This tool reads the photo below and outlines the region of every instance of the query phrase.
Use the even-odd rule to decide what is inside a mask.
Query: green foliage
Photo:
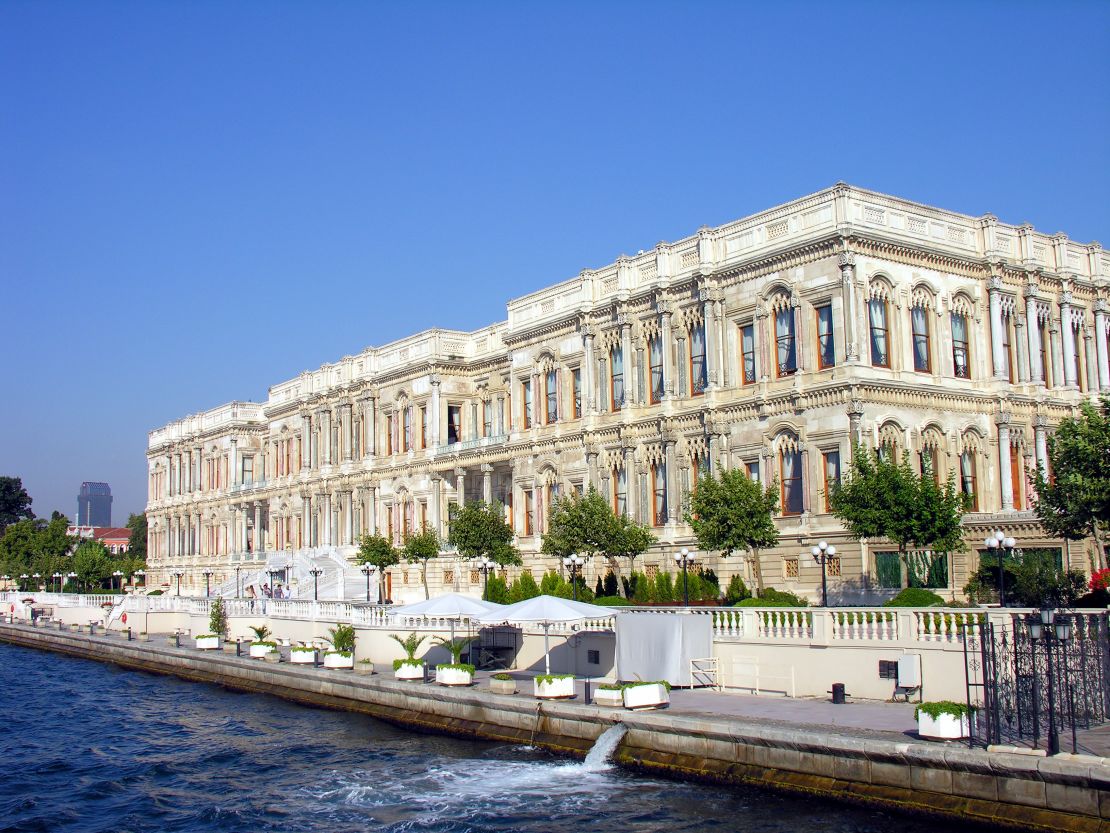
[[[438,670],[455,670],[464,671],[472,675],[475,673],[475,667],[473,664],[463,663],[456,661],[450,663],[437,664],[436,668]]]
[[[97,584],[111,574],[112,567],[107,550],[103,544],[97,541],[89,540],[84,540],[78,546],[72,558],[72,567],[82,585],[87,589],[92,584]]]
[[[221,635],[226,635],[228,628],[227,614],[222,597],[216,597],[210,604],[209,629],[214,633]]]
[[[638,524],[625,515],[616,515],[606,498],[592,487],[583,494],[575,492],[559,498],[554,502],[548,522],[548,531],[544,534],[541,551],[560,559],[573,554],[589,557],[603,555],[611,559],[622,557],[628,558],[631,565],[636,557],[648,549],[656,539],[646,525]]]
[[[737,551],[744,551],[752,560],[758,587],[762,588],[762,574],[758,557],[758,550],[776,545],[779,537],[773,516],[778,508],[778,486],[773,483],[764,488],[741,470],[718,468],[716,476],[707,476],[700,478],[691,497],[685,519],[691,526],[701,548],[705,550],[719,551],[726,557]]]
[[[604,606],[619,607],[630,606],[631,604],[628,600],[618,595],[602,596],[593,599],[593,604]]]
[[[653,601],[653,582],[650,581],[645,574],[637,572],[633,572],[630,577],[626,590],[628,597],[636,604],[646,604]]]
[[[35,515],[31,508],[32,500],[22,485],[21,478],[4,476],[0,480],[0,532],[4,531],[9,525],[21,520],[29,520],[34,519]]]
[[[541,685],[546,684],[550,684],[558,680],[573,679],[575,675],[571,674],[543,674],[541,675],[537,675],[534,679],[536,683]]]
[[[477,638],[473,637],[458,637],[451,639],[440,637],[434,637],[434,643],[447,649],[451,656],[451,662],[456,665],[460,664],[462,652]]]
[[[419,661],[412,657],[404,659],[394,659],[392,665],[394,671],[399,670],[402,665],[414,665],[420,667],[424,664]]]
[[[405,540],[402,552],[406,560],[410,563],[418,563],[421,569],[421,573],[426,599],[430,598],[430,592],[427,577],[427,566],[429,561],[439,557],[441,549],[441,542],[439,536],[433,529],[426,528],[420,532],[408,536]]]
[[[551,570],[544,573],[539,584],[540,595],[557,595],[557,591],[563,580],[556,571]]]
[[[158,596],[163,595],[164,590],[160,589],[154,589],[145,595],[152,596]]]
[[[360,538],[359,550],[355,560],[360,564],[368,564],[376,567],[381,571],[400,563],[400,554],[389,540],[379,535],[365,535]]]
[[[415,653],[427,637],[418,635],[417,633],[411,633],[403,638],[396,634],[389,634],[390,638],[397,642],[406,653],[406,659],[410,661],[415,661]]]
[[[918,587],[910,587],[904,589],[895,596],[884,603],[883,607],[902,607],[917,608],[922,607],[945,606],[945,600],[939,595],[927,589]]]
[[[486,585],[485,600],[501,604],[506,604],[510,603],[510,593],[506,581],[502,578],[496,575],[490,575],[486,580]]]
[[[1048,440],[1049,465],[1054,477],[1046,481],[1038,467],[1035,474],[1036,492],[1034,507],[1044,529],[1053,535],[1074,540],[1094,537],[1098,548],[1098,567],[1108,567],[1106,549],[1110,526],[1110,396],[1103,395],[1097,408],[1089,402],[1081,402],[1079,417],[1063,419]]]
[[[876,451],[855,446],[852,465],[843,484],[833,484],[829,496],[829,508],[854,537],[862,539],[886,539],[897,544],[900,557],[906,562],[908,571],[916,584],[925,584],[932,566],[934,553],[964,550],[961,526],[962,515],[969,508],[970,498],[957,490],[954,471],[944,485],[937,485],[931,473],[917,474],[910,465],[908,452],[897,462],[886,459]]]
[[[605,576],[602,591],[594,595],[599,596],[605,596],[614,597],[619,595],[619,587],[616,574],[612,571],[608,571]]]
[[[44,579],[44,584],[50,585],[50,578],[56,571],[66,575],[72,568],[69,551],[77,539],[66,534],[68,522],[64,516],[58,515],[48,521],[43,519],[25,519],[9,524],[0,537],[0,571],[12,575],[39,573]]]
[[[492,675],[491,678],[492,679],[503,681],[512,681],[513,677],[507,673],[501,672]]]
[[[927,714],[935,720],[943,714],[949,715],[958,719],[968,714],[971,710],[966,703],[960,703],[952,701],[935,701],[921,703],[916,707],[914,715],[916,720],[921,713]]]
[[[522,572],[521,576],[516,579],[508,589],[508,593],[509,603],[514,603],[541,595],[541,591],[530,572]]]
[[[760,596],[746,598],[735,604],[736,607],[783,607],[802,608],[810,606],[808,601],[789,591],[780,591],[773,588],[765,588]]]
[[[1080,572],[1058,568],[1054,553],[1029,549],[1019,557],[1005,559],[1003,564],[1006,598],[1007,604],[1028,607],[1039,607],[1044,604],[1059,607],[1072,607],[1084,593],[1087,578]],[[998,557],[982,556],[979,567],[964,587],[964,591],[970,600],[977,603],[997,599],[999,586]]]
[[[656,574],[654,584],[652,595],[652,602],[665,603],[676,601],[675,592],[671,576],[668,572],[661,571]]]
[[[131,557],[140,561],[145,562],[147,554],[148,523],[145,513],[130,515],[125,526],[131,530],[128,543],[128,552]]]
[[[751,593],[743,580],[738,574],[734,574],[730,580],[725,593],[725,603],[728,605],[734,605],[743,600],[751,597]]]
[[[602,578],[599,574],[595,584],[594,592],[594,596],[596,597],[605,595],[604,585]]]
[[[448,543],[454,547],[462,558],[475,559],[484,556],[501,565],[518,565],[522,563],[519,553],[513,545],[514,534],[511,525],[505,521],[505,506],[496,502],[487,504],[483,501],[469,502],[457,509],[450,523]]]
[[[333,647],[338,652],[353,652],[356,639],[354,626],[347,624],[341,624],[337,626],[329,629],[329,635],[328,640]]]

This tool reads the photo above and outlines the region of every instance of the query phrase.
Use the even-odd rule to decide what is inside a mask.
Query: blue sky
[[[22,476],[40,515],[57,507],[72,517],[82,480],[107,480],[113,487],[117,523],[144,505],[146,431],[233,399],[263,399],[268,386],[340,357],[433,326],[473,329],[504,317],[506,300],[635,252],[818,190],[840,180],[974,215],[986,213],[1110,245],[1110,3],[424,3],[10,2],[0,6],[0,308],[7,396],[0,410],[0,474]]]

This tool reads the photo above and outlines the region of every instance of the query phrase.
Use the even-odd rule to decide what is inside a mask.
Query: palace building
[[[819,538],[835,544],[839,554],[827,565],[830,599],[845,603],[878,602],[906,583],[906,571],[888,544],[851,540],[826,508],[827,483],[842,477],[855,441],[902,454],[943,480],[952,472],[974,506],[965,519],[968,551],[937,557],[929,581],[946,597],[961,594],[986,536],[998,526],[1025,548],[1051,548],[1061,564],[1088,570],[1088,545],[1045,538],[1031,509],[1033,470],[1047,467],[1047,436],[1080,402],[1110,388],[1107,306],[1110,258],[1100,247],[983,217],[969,217],[839,183],[791,203],[639,253],[509,302],[506,320],[472,332],[434,329],[348,357],[273,386],[264,404],[235,402],[173,422],[149,434],[149,583],[203,592],[206,570],[225,583],[291,583],[296,594],[312,596],[315,569],[320,598],[364,598],[368,581],[353,563],[360,534],[402,535],[427,525],[445,535],[452,505],[481,499],[505,504],[526,566],[536,575],[557,565],[538,551],[553,498],[594,485],[620,511],[652,526],[659,542],[638,561],[640,569],[674,571],[673,552],[696,543],[682,517],[685,498],[710,466],[738,467],[781,490],[780,545],[759,554],[765,583],[817,599],[821,571],[807,553]],[[448,550],[428,568],[433,588],[479,592],[481,576]],[[399,602],[423,596],[418,567],[400,564],[385,575],[385,595]],[[738,571],[751,586],[752,565],[739,556],[699,555],[724,580]],[[607,564],[587,565],[589,585]]]

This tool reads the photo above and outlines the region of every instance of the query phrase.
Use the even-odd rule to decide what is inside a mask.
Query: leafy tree
[[[73,570],[82,586],[87,590],[90,585],[99,583],[112,573],[112,565],[105,547],[100,541],[86,540],[80,543],[74,553],[72,561]]]
[[[502,504],[475,501],[458,508],[452,519],[448,536],[448,543],[455,547],[461,557],[469,560],[484,556],[501,565],[520,565],[522,561],[513,543],[514,533],[512,527],[505,519],[505,510]]]
[[[210,603],[209,630],[210,633],[223,636],[227,635],[228,625],[228,619],[226,610],[222,598],[218,596]]]
[[[691,497],[685,519],[691,526],[702,549],[719,551],[726,557],[737,551],[745,551],[752,564],[758,590],[762,591],[764,586],[759,557],[759,549],[775,546],[780,535],[772,517],[778,506],[778,488],[773,482],[765,489],[741,470],[718,468],[717,475],[700,478]]]
[[[490,575],[486,581],[486,585],[485,600],[501,604],[506,604],[510,603],[510,596],[509,589],[504,579],[496,575]]]
[[[743,600],[752,596],[743,580],[739,575],[733,575],[726,589],[725,596],[725,605],[734,605]]]
[[[628,557],[631,567],[636,556],[647,550],[656,539],[647,527],[637,523],[627,516],[615,514],[609,502],[595,488],[590,487],[584,494],[574,492],[555,500],[548,521],[548,531],[544,534],[541,551],[560,559],[576,553],[588,559],[597,556],[605,556],[609,561],[611,569],[619,573],[618,557]]]
[[[380,535],[363,535],[360,539],[356,561],[360,564],[368,564],[378,569],[379,583],[379,601],[380,603],[384,585],[383,577],[386,569],[399,563],[400,559],[400,554],[391,541]]]
[[[1029,550],[1022,553],[1021,558],[1006,559],[1004,565],[1007,602],[1026,607],[1039,607],[1044,604],[1056,607],[1071,607],[1083,593],[1087,580],[1080,571],[1057,568],[1055,554],[1041,550]],[[998,591],[999,571],[997,559],[985,558],[963,589],[969,599],[976,602],[995,597]]]
[[[624,514],[615,518],[615,530],[609,546],[608,554],[612,557],[610,562],[615,564],[615,557],[620,556],[628,559],[630,573],[633,569],[635,558],[646,551],[657,540],[647,525],[639,523]]]
[[[146,512],[138,514],[131,514],[126,524],[131,531],[128,544],[128,552],[135,558],[145,562],[147,553],[147,537],[148,533]]]
[[[17,521],[34,519],[35,515],[31,508],[32,500],[22,485],[21,478],[2,476],[0,480],[0,533],[9,525]]]
[[[441,542],[437,533],[432,529],[425,528],[421,532],[407,536],[403,545],[402,554],[409,563],[416,563],[420,565],[422,581],[425,591],[426,599],[431,598],[427,578],[428,561],[439,557],[441,549]]]
[[[66,534],[68,523],[64,516],[59,516],[48,521],[41,519],[25,519],[9,524],[0,537],[0,570],[11,575],[40,573],[44,584],[50,584],[50,577],[56,572],[69,573],[70,566],[68,554],[76,539]]]
[[[1110,396],[1103,395],[1097,408],[1089,402],[1081,403],[1079,417],[1063,419],[1048,441],[1048,458],[1053,477],[1046,480],[1038,467],[1035,475],[1036,495],[1034,507],[1043,527],[1051,534],[1072,540],[1080,540],[1093,536],[1098,550],[1098,568],[1107,568],[1107,544],[1110,537]]]
[[[514,603],[539,596],[541,592],[540,588],[530,572],[522,572],[521,576],[511,584],[508,590],[509,602]]]
[[[919,474],[910,466],[908,452],[897,463],[876,452],[856,445],[850,472],[842,484],[833,484],[829,494],[830,509],[854,537],[861,539],[886,539],[897,545],[900,559],[905,563],[911,580],[918,584],[926,583],[935,554],[964,550],[960,519],[969,507],[969,498],[956,488],[954,471],[943,485],[938,485],[931,473]]]
[[[619,588],[617,576],[613,571],[609,571],[605,574],[602,592],[596,595],[612,597],[619,595]]]

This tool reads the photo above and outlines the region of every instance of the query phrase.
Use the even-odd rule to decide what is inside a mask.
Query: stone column
[[[1016,318],[1014,323],[1015,325],[1015,339],[1017,356],[1016,379],[1019,383],[1024,383],[1028,382],[1030,378],[1029,371],[1029,360],[1025,330],[1026,325],[1021,318]]]
[[[711,289],[701,289],[699,293],[699,300],[702,306],[703,326],[705,338],[706,372],[706,390],[717,388],[717,373],[718,369],[717,350],[717,339],[715,329],[714,304],[712,298],[713,294]]]
[[[640,487],[638,474],[635,466],[634,447],[628,445],[623,449],[624,455],[624,465],[626,484],[626,504],[629,517],[633,520],[640,521]]]
[[[1003,342],[1003,319],[1001,305],[1001,293],[1002,281],[999,276],[990,278],[988,291],[989,301],[991,350],[993,369],[993,378],[997,380],[1005,380],[1008,375],[1007,369],[1008,365]]]
[[[854,453],[854,449],[856,445],[862,445],[861,423],[864,412],[864,403],[860,400],[852,400],[848,409],[850,442]]]
[[[1026,304],[1026,323],[1029,353],[1030,379],[1033,383],[1045,383],[1045,370],[1041,363],[1041,354],[1040,333],[1037,310],[1037,285],[1031,283],[1026,286],[1024,293]],[[1005,378],[1005,372],[1001,378]],[[1050,352],[1046,350],[1046,355]]]
[[[765,382],[769,380],[769,370],[772,365],[771,355],[768,350],[768,339],[767,326],[768,312],[762,308],[758,308],[755,314],[755,325],[753,329],[754,343],[757,361],[757,375],[760,381]]]
[[[689,366],[689,355],[686,348],[686,335],[684,331],[678,333],[675,343],[675,350],[678,360],[682,365],[681,372],[676,366],[672,389],[672,395],[681,397],[687,395],[688,385],[692,391],[692,380],[685,379],[685,368]]]
[[[458,501],[460,508],[465,504],[465,469],[461,468],[457,468],[453,471],[456,477],[456,489]],[[535,398],[533,395],[533,402],[535,402]]]
[[[1063,387],[1065,380],[1063,368],[1063,352],[1060,328],[1060,322],[1053,320],[1049,326],[1049,334],[1051,346],[1051,359],[1053,367],[1053,378],[1054,386]]]
[[[503,393],[496,394],[496,411],[494,417],[496,422],[498,435],[502,436],[507,433],[505,423],[505,398]]]
[[[368,521],[368,531],[370,535],[378,535],[378,486],[371,486],[369,490]]]
[[[375,456],[377,452],[377,440],[376,399],[372,395],[362,399],[363,411],[362,425],[365,437],[363,452],[364,456]]]
[[[489,464],[481,464],[482,480],[482,488],[483,500],[487,505],[492,503],[492,478],[493,466]]]
[[[1084,349],[1087,379],[1086,383],[1088,392],[1095,392],[1099,390],[1099,386],[1097,364],[1094,341],[1089,333],[1085,333],[1082,340],[1083,342],[1081,349]]]
[[[802,514],[808,514],[812,512],[812,503],[810,495],[811,485],[814,481],[811,477],[811,458],[810,451],[807,447],[803,447],[801,454],[801,463],[802,469],[801,473],[802,503]]]
[[[1107,333],[1107,313],[1110,308],[1106,300],[1099,299],[1095,307],[1095,343],[1098,372],[1098,384],[1100,392],[1110,390],[1110,356],[1108,356]]]
[[[663,356],[663,397],[668,397],[676,395],[677,391],[674,356],[674,339],[672,333],[672,304],[668,301],[662,301],[659,306],[661,324],[660,329],[660,337]]]
[[[1048,418],[1043,415],[1036,415],[1033,422],[1034,430],[1036,464],[1043,477],[1047,480],[1048,476],[1048,461],[1047,436]]]
[[[1010,438],[1010,416],[1007,412],[997,416],[999,460],[999,472],[1001,491],[1002,511],[1013,511],[1012,452]]]
[[[443,492],[442,486],[443,482],[442,478],[438,473],[434,473],[431,478],[432,482],[432,498],[430,510],[432,527],[441,537],[444,533],[442,520]]]
[[[348,461],[352,460],[353,441],[353,420],[352,405],[346,404],[341,407],[342,432],[343,436],[343,460]]]
[[[584,402],[583,409],[585,414],[592,414],[596,413],[597,396],[596,391],[596,368],[594,356],[594,348],[595,330],[592,325],[583,325],[582,330],[584,345],[584,353],[582,369],[582,381]]]
[[[721,290],[717,289],[714,293],[713,307],[717,325],[716,332],[718,380],[720,386],[726,387],[730,386],[730,370],[732,363],[727,356],[727,338],[723,296]]]
[[[621,314],[619,318],[621,323],[621,338],[624,381],[624,402],[622,409],[628,406],[632,403],[631,395],[633,388],[630,384],[632,380],[631,324],[626,315]]]
[[[666,468],[665,486],[667,491],[666,496],[666,523],[671,523],[675,521],[680,513],[674,504],[679,498],[681,491],[678,485],[678,475],[675,450],[675,438],[664,439],[664,456]]]
[[[440,433],[442,421],[441,408],[441,377],[437,374],[431,374],[429,379],[431,388],[428,419],[429,423],[429,434],[428,441],[431,449],[438,449],[440,442]]]
[[[597,463],[598,455],[596,451],[588,449],[586,453],[588,474],[588,486],[599,490]]]
[[[348,490],[343,493],[343,501],[345,510],[344,529],[344,537],[343,544],[350,545],[354,542],[353,507],[352,492]]]
[[[854,286],[855,255],[849,252],[839,255],[838,262],[841,272],[841,287],[843,318],[845,324],[844,335],[847,363],[854,363],[859,361],[858,333],[856,323],[856,302]]]
[[[262,528],[261,521],[261,503],[257,501],[253,503],[253,527],[254,533],[252,546],[255,552],[259,552],[263,549],[260,544]]]
[[[1062,334],[1062,347],[1065,382],[1068,387],[1078,387],[1075,332],[1073,321],[1072,293],[1065,291],[1062,295],[1060,301],[1060,310]]]

